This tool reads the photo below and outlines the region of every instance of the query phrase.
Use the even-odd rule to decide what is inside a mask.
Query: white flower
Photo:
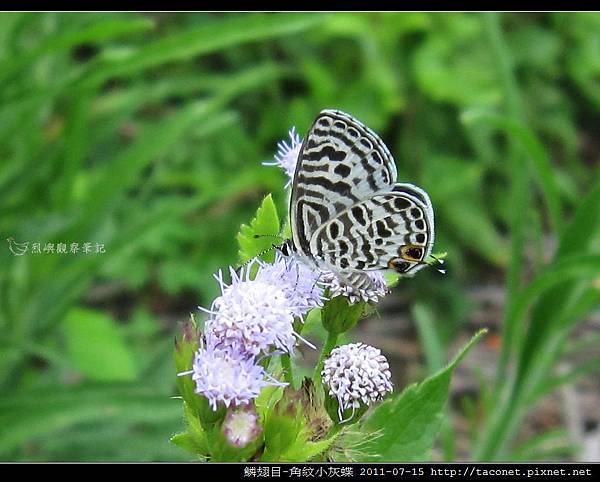
[[[279,287],[285,294],[294,315],[302,319],[303,317],[311,308],[323,306],[323,289],[319,281],[320,273],[311,269],[304,263],[300,262],[295,258],[291,256],[284,256],[281,252],[277,252],[274,263],[271,264],[259,261],[259,268],[254,281],[261,281]]]
[[[274,165],[281,167],[288,176],[288,180],[285,186],[285,188],[289,187],[293,179],[295,172],[298,157],[302,143],[302,140],[296,132],[294,126],[289,130],[290,144],[283,140],[278,143],[278,151],[274,157],[275,161],[273,162],[263,162],[262,164],[267,166]]]
[[[260,365],[256,365],[254,359],[234,350],[228,349],[219,349],[209,342],[207,347],[202,339],[201,345],[195,354],[191,371],[179,373],[179,376],[192,374],[192,378],[196,383],[195,392],[207,398],[213,410],[217,410],[218,403],[222,403],[226,407],[243,405],[249,403],[259,395],[261,389],[267,385],[274,385],[285,386],[268,375]]]
[[[206,336],[214,339],[217,347],[234,347],[235,350],[254,356],[261,354],[268,354],[271,348],[288,353],[292,351],[295,344],[296,336],[293,330],[294,309],[284,291],[279,286],[258,280],[250,280],[249,275],[253,265],[248,265],[238,276],[233,269],[230,270],[232,281],[231,286],[224,283],[221,272],[217,277],[223,294],[214,300],[209,316],[205,324]]]
[[[360,301],[370,302],[378,302],[380,298],[384,297],[389,291],[386,284],[383,272],[377,271],[373,271],[365,272],[371,281],[371,286],[364,288],[358,288],[347,283],[333,272],[328,271],[324,271],[321,277],[322,282],[329,287],[330,292],[329,296],[333,298],[340,295],[347,297],[351,305]]]
[[[324,362],[324,367],[321,374],[323,383],[328,389],[328,393],[336,398],[339,405],[338,414],[341,422],[343,420],[343,411],[352,408],[350,419],[354,416],[354,411],[363,404],[368,405],[383,398],[387,392],[392,392],[391,375],[386,358],[381,354],[380,350],[362,343],[356,343],[339,346],[332,350],[330,355]]]

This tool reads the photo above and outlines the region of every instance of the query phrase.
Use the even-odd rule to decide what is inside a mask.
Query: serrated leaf
[[[243,224],[240,228],[237,238],[240,247],[239,252],[240,262],[243,263],[255,257],[261,253],[273,247],[274,244],[279,244],[278,239],[271,236],[278,236],[280,229],[280,223],[276,208],[271,195],[270,194],[265,197],[257,211],[255,216],[249,225]],[[265,258],[271,262],[274,258],[274,252],[265,253]]]
[[[189,433],[179,433],[174,435],[170,438],[170,442],[187,451],[194,454],[205,458],[204,454],[207,452],[207,448],[205,444],[205,440],[198,440],[196,437]]]
[[[429,459],[429,452],[439,431],[442,419],[442,409],[446,401],[452,373],[454,369],[469,350],[487,330],[480,330],[447,366],[422,382],[408,387],[399,395],[377,407],[362,425],[358,436],[354,437],[356,444],[368,438],[368,443],[363,443],[361,449],[371,460],[382,461],[420,461]],[[378,433],[378,437],[368,437],[374,433]]]
[[[294,414],[279,414],[272,410],[266,418],[264,425],[265,449],[261,461],[292,461],[287,458],[291,449],[296,446],[298,439],[302,430],[303,421]],[[306,440],[302,439],[302,443]]]
[[[306,462],[311,460],[326,452],[330,448],[337,438],[338,434],[336,434],[326,439],[314,442],[308,441],[304,430],[302,430],[300,434],[296,439],[281,456],[280,459],[289,462]]]

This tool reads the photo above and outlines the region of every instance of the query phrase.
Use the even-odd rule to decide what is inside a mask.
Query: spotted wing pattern
[[[432,220],[427,211],[427,206],[402,191],[394,191],[387,193],[375,195],[368,199],[355,204],[328,221],[316,230],[310,241],[310,249],[314,256],[339,272],[379,270],[389,268],[391,259],[402,258],[405,254],[402,250],[407,246],[411,246],[415,255],[411,261],[401,259],[411,264],[410,269],[407,265],[403,272],[415,271],[422,266],[421,262],[430,254],[432,243],[431,226]]]
[[[292,237],[295,247],[302,255],[311,256],[310,241],[317,228],[346,209],[376,193],[391,189],[396,180],[396,167],[392,156],[382,140],[370,129],[349,115],[337,110],[323,110],[316,119],[309,131],[301,148],[294,177],[290,205],[290,216],[293,221]]]
[[[429,197],[423,190],[411,184],[396,183],[396,168],[393,158],[381,139],[367,127],[347,114],[336,110],[324,110],[319,115],[308,132],[301,148],[293,182],[290,206],[293,249],[299,254],[320,268],[333,271],[357,288],[369,286],[370,280],[366,271],[392,268],[404,274],[413,274],[424,266],[423,262],[431,252],[434,234],[433,213]]]

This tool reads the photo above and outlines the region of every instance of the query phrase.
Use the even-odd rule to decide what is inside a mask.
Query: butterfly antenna
[[[272,237],[277,238],[281,240],[285,239],[281,236],[273,234],[254,234],[253,236],[255,239],[263,237]]]
[[[317,285],[320,281],[321,277],[323,273],[321,272],[319,272],[319,274],[317,278],[315,280],[311,289],[311,295]]]
[[[433,255],[430,255],[432,259],[434,260],[428,263],[426,263],[433,267],[441,274],[446,274],[447,270],[442,267],[443,266],[445,261]]]
[[[268,248],[263,250],[257,254],[240,265],[236,270],[236,272],[238,272],[251,262],[257,258],[259,258],[277,248],[278,248],[278,245],[273,244],[272,246]]]

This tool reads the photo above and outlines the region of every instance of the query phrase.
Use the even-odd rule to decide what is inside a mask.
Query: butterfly
[[[351,115],[337,110],[327,109],[321,111],[310,128],[301,146],[292,183],[289,213],[292,237],[282,247],[283,254],[293,253],[314,268],[334,272],[347,284],[358,289],[371,287],[372,280],[367,273],[375,270],[391,269],[403,275],[412,275],[428,264],[426,260],[431,253],[434,240],[434,214],[429,196],[423,189],[408,183],[398,183],[396,166],[392,155],[378,135]]]

